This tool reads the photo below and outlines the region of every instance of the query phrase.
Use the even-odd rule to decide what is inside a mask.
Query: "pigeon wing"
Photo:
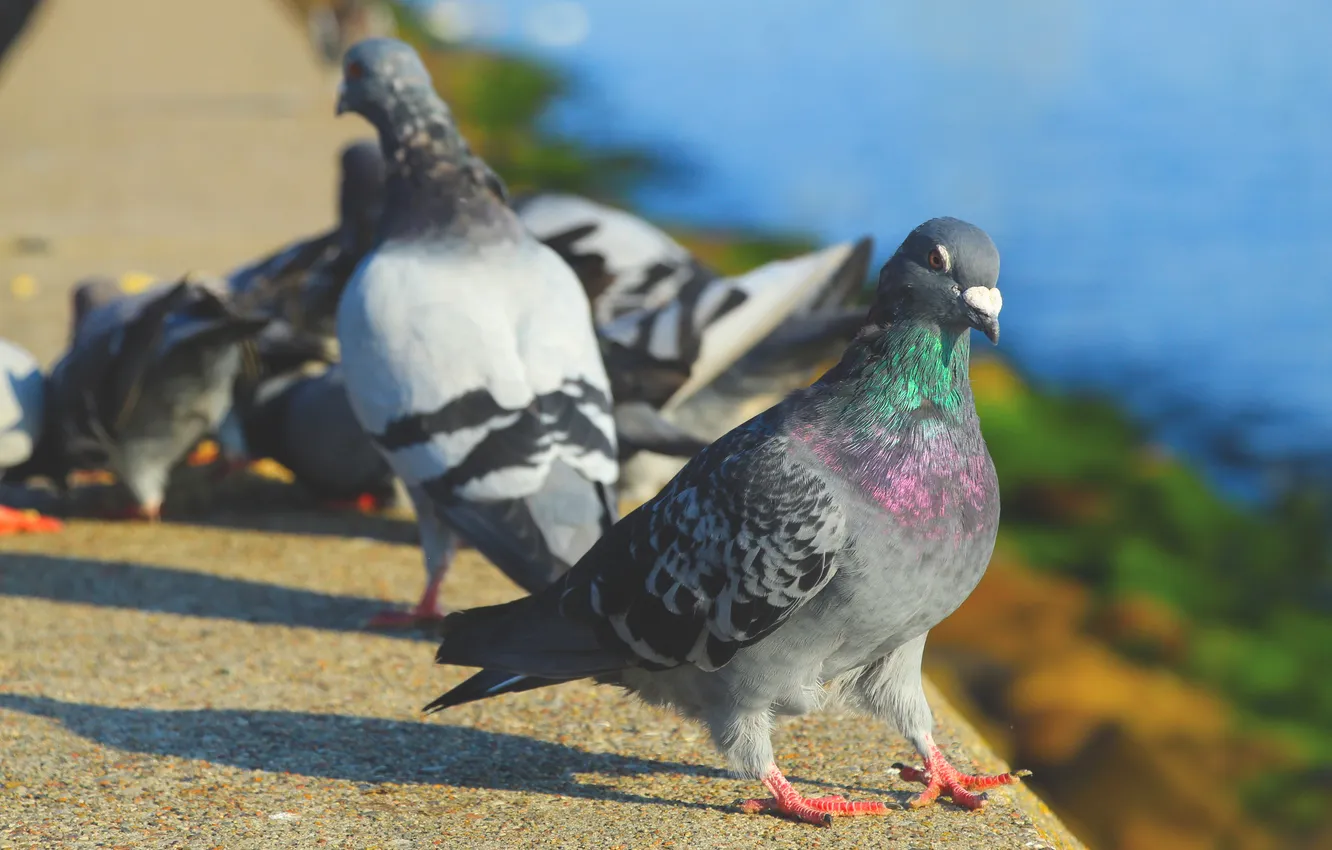
[[[738,650],[767,636],[826,585],[836,571],[835,557],[847,541],[846,520],[819,476],[790,458],[788,439],[774,433],[773,423],[782,416],[778,407],[727,435],[691,461],[660,495],[627,517],[599,542],[568,578],[563,602],[567,612],[595,619],[602,645],[623,647],[642,666],[662,668],[691,663],[707,671],[723,667]]]

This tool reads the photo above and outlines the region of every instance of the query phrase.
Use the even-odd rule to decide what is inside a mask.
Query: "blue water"
[[[1318,1],[1114,0],[922,0],[905,4],[888,0],[672,0],[668,3],[584,0],[586,38],[556,47],[533,32],[551,0],[497,0],[472,6],[489,14],[482,40],[536,53],[570,73],[576,89],[552,120],[582,138],[636,144],[685,158],[687,174],[641,193],[640,207],[659,219],[799,230],[832,240],[872,233],[885,256],[915,223],[944,213],[972,220],[991,232],[1003,253],[1003,350],[1035,377],[1059,386],[1099,390],[1121,396],[1179,450],[1216,462],[1228,454],[1212,437],[1221,432],[1238,451],[1279,458],[1332,456],[1332,43],[1332,5]]]

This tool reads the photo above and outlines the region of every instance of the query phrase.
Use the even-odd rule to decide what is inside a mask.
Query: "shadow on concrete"
[[[323,511],[316,509],[290,509],[277,513],[260,510],[246,511],[230,508],[225,508],[206,513],[166,515],[163,521],[174,524],[273,533],[350,538],[363,538],[382,542],[419,545],[419,533],[416,521],[350,511]]]
[[[104,562],[25,553],[0,553],[0,595],[41,599],[263,624],[287,625],[336,631],[362,631],[365,621],[387,605],[383,600],[327,594],[240,579],[215,576],[178,569],[112,561]],[[434,639],[423,632],[381,633],[415,639]]]
[[[0,708],[58,721],[75,734],[108,747],[145,754],[202,760],[241,768],[371,783],[426,784],[465,788],[536,792],[595,799],[712,810],[708,804],[638,795],[584,781],[578,774],[622,776],[667,773],[724,779],[727,775],[717,768],[584,751],[571,746],[465,727],[332,714],[227,709],[169,710],[113,708],[24,695],[0,694]]]
[[[4,0],[0,5],[0,66],[2,66],[7,53],[17,42],[19,37],[31,22],[40,4],[40,0]]]

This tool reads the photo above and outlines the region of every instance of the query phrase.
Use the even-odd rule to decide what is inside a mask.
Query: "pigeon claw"
[[[391,629],[398,630],[425,627],[437,627],[447,613],[438,601],[439,589],[446,571],[440,568],[431,578],[416,605],[411,610],[393,609],[386,609],[378,613],[367,622],[366,629]]]
[[[365,628],[380,630],[407,630],[436,625],[443,620],[444,614],[443,610],[436,612],[423,612],[416,608],[407,610],[399,609],[385,609],[377,613],[366,622]]]
[[[774,795],[770,798],[744,800],[739,805],[740,810],[746,814],[770,813],[818,826],[831,826],[833,816],[883,815],[888,812],[887,806],[881,802],[849,801],[841,795],[831,795],[815,798],[804,798],[793,788],[777,768],[773,765],[764,776],[763,782]]]
[[[932,804],[941,796],[950,797],[957,805],[970,810],[980,809],[987,801],[984,790],[1014,783],[1031,772],[1023,770],[994,775],[974,775],[962,773],[952,766],[937,747],[932,744],[925,769],[917,768],[898,763],[894,765],[903,780],[924,784],[926,788],[907,803],[912,808],[919,808]]]
[[[142,521],[153,523],[160,522],[161,518],[161,504],[143,505],[133,504],[103,512],[102,517],[109,520],[119,520]]]
[[[61,531],[63,524],[57,519],[45,516],[34,510],[26,509],[16,509],[0,506],[0,535],[6,535],[26,533],[45,533]]]

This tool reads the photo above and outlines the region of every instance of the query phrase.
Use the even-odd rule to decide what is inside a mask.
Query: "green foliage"
[[[1143,450],[1144,440],[1123,413],[1104,403],[1031,391],[1021,391],[977,399],[1004,495],[1004,528],[1034,567],[1078,577],[1105,603],[1142,594],[1166,604],[1193,627],[1187,651],[1173,663],[1178,671],[1229,697],[1246,724],[1291,742],[1309,765],[1332,762],[1332,621],[1328,617],[1328,576],[1332,574],[1332,547],[1325,522],[1326,498],[1315,490],[1293,492],[1270,510],[1243,508],[1217,495],[1197,472],[1169,458]],[[1257,770],[1247,799],[1265,818],[1288,827],[1311,827],[1326,816],[1330,796],[1325,787],[1302,780],[1304,770],[1268,775]]]

